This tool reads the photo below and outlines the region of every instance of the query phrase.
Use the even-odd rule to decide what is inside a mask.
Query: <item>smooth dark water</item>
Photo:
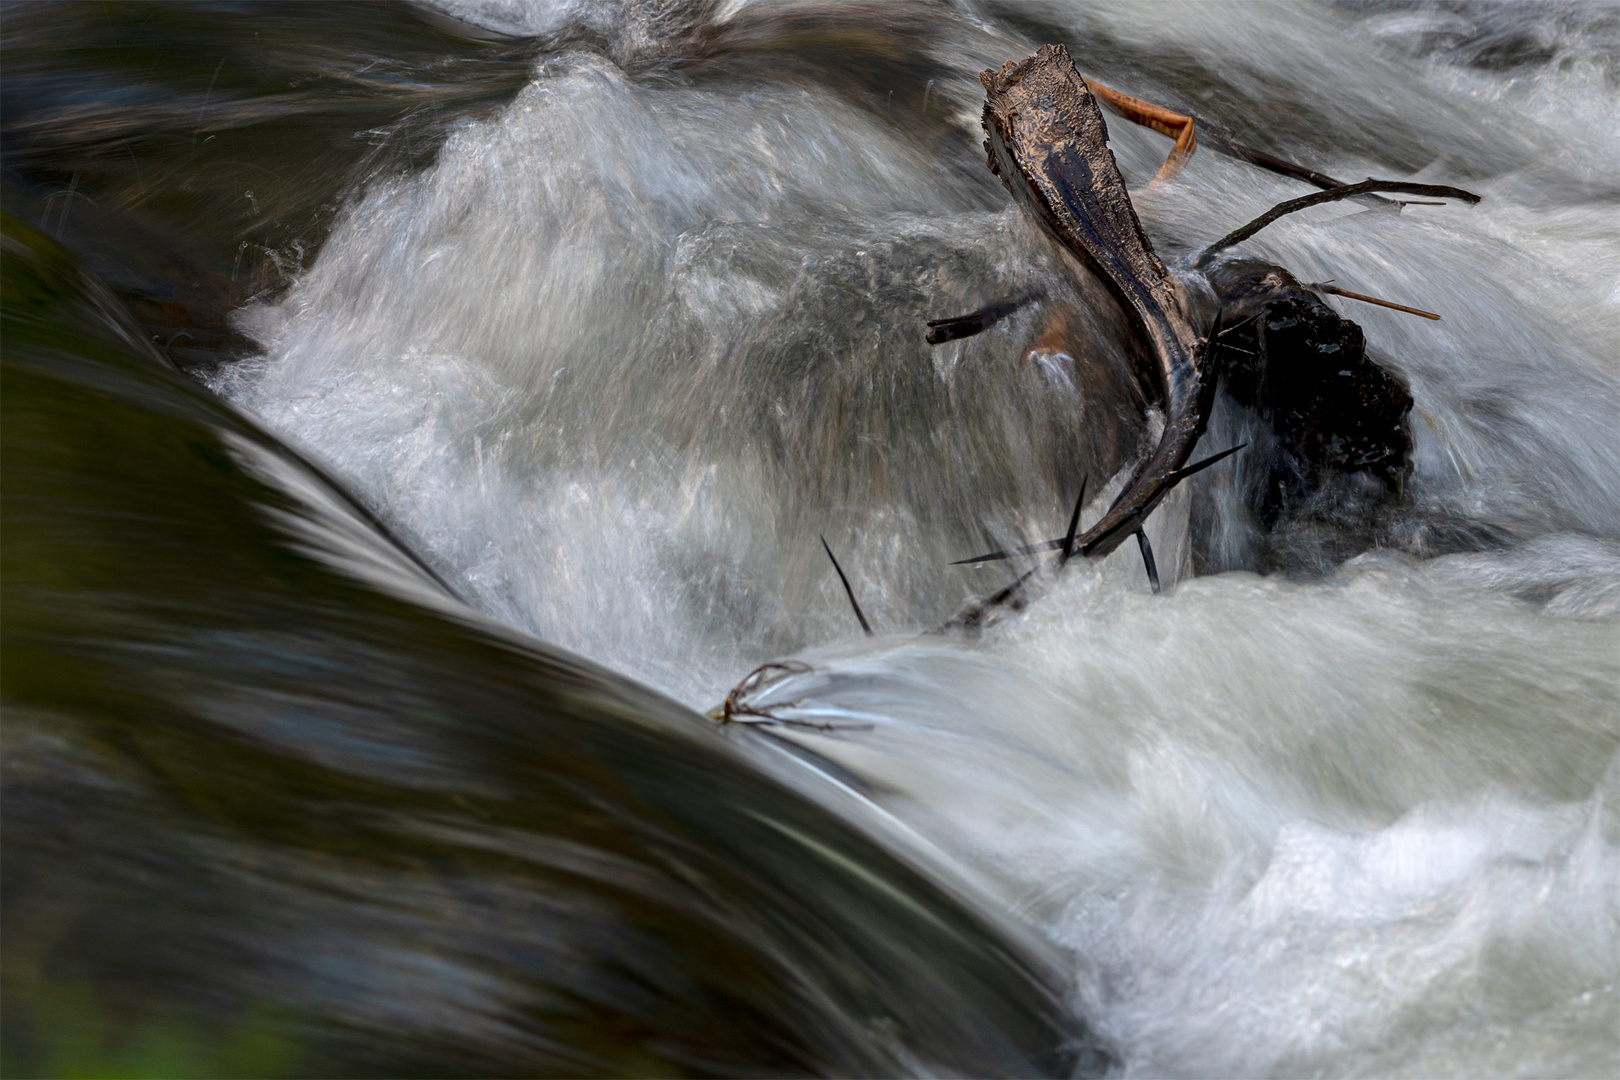
[[[173,368],[230,361],[226,311],[279,282],[261,251],[296,233],[314,251],[336,199],[377,156],[355,129],[385,124],[421,140],[453,114],[489,104],[521,78],[528,51],[455,38],[408,8],[107,5],[6,14],[7,208],[62,239],[7,218],[4,249],[5,1068],[8,1075],[450,1074],[1052,1072],[1094,1053],[1060,1006],[1061,979],[1035,946],[741,761],[702,719],[665,698],[474,615],[329,479]],[[309,554],[320,545],[386,585],[367,588]]]
[[[50,239],[10,219],[5,232],[5,967],[7,1071],[14,1074],[215,1074],[888,1073],[918,1069],[1060,1072],[1074,1059],[1054,973],[1039,956],[827,814],[741,763],[703,718],[603,670],[492,625],[461,606],[319,474],[164,363],[105,291]],[[310,556],[313,545],[367,567],[390,588],[368,589]]]
[[[6,6],[0,96],[5,221],[3,439],[3,1070],[9,1075],[663,1074],[1602,1075],[1616,1059],[1620,846],[1620,437],[1614,108],[1619,20],[1603,5],[1211,5],[468,3],[444,4],[83,4]],[[1330,215],[1278,225],[1252,251],[1319,279],[1444,311],[1440,325],[1356,307],[1372,350],[1414,388],[1412,495],[1375,545],[1342,565],[1309,523],[1277,543],[1291,572],[1263,577],[1242,458],[1154,516],[1167,594],[1148,596],[1133,554],[1072,573],[1028,613],[973,642],[921,634],[985,584],[956,557],[1060,524],[1081,470],[1100,482],[1152,426],[1138,400],[1022,362],[1040,307],[972,341],[928,350],[921,322],[1031,288],[1080,302],[1093,372],[1126,363],[1118,315],[1066,277],[982,165],[976,70],[1063,39],[1089,74],[1230,126],[1243,140],[1334,172],[1467,184],[1487,196],[1478,210]],[[1150,236],[1172,262],[1296,188],[1204,152],[1174,185],[1147,188],[1168,141],[1111,120],[1112,143]],[[749,667],[788,654],[809,666],[764,697],[814,727],[737,731],[702,716]],[[815,536],[832,541],[883,636],[862,640]],[[1218,404],[1210,440],[1255,438],[1251,419]]]

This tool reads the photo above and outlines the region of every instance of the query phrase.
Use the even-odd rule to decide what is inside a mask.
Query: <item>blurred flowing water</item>
[[[172,1008],[265,1032],[244,1070],[1116,1072],[1131,1075],[1606,1075],[1620,1068],[1620,391],[1620,13],[1608,5],[675,4],[445,0],[432,7],[21,7],[6,15],[6,190],[9,236],[6,345],[7,1025],[19,1069],[47,1060],[50,1009],[198,979]],[[1331,174],[1461,184],[1485,197],[1479,207],[1327,208],[1279,222],[1244,248],[1295,273],[1442,313],[1439,324],[1335,299],[1415,397],[1408,500],[1351,548],[1323,517],[1266,536],[1246,508],[1264,470],[1242,456],[1178,490],[1149,523],[1167,591],[1150,596],[1134,549],[1068,573],[1027,609],[973,640],[925,633],[1008,572],[950,564],[989,546],[1056,535],[1086,475],[1093,521],[1154,423],[1129,385],[1129,335],[1106,293],[1071,278],[982,163],[977,72],[1062,40],[1083,72]],[[1204,149],[1174,182],[1147,188],[1169,141],[1110,117],[1110,140],[1149,236],[1173,263],[1302,187]],[[698,717],[756,664],[791,656],[806,666],[759,699],[798,724],[719,728]],[[1046,298],[981,336],[929,349],[923,321],[1038,292]],[[1023,358],[1053,304],[1081,307],[1074,367],[1036,367]],[[1251,416],[1220,398],[1205,446],[1265,438]],[[880,634],[862,639],[817,536],[831,543]],[[111,1005],[102,1046],[129,1047],[127,1006]],[[62,336],[87,320],[125,328],[88,345]]]

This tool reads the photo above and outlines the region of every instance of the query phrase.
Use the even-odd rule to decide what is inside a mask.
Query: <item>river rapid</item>
[[[1086,1052],[1060,1065],[1127,1076],[1610,1075],[1620,1066],[1620,215],[1620,15],[1610,5],[994,3],[770,6],[444,0],[423,12],[511,54],[479,107],[433,99],[365,133],[373,149],[312,181],[289,143],[279,167],[334,195],[318,230],[243,228],[234,273],[263,287],[226,293],[214,351],[176,359],[259,432],[226,443],[226,459],[301,508],[280,530],[307,557],[373,592],[575,655],[705,714],[757,664],[792,658],[793,672],[755,697],[781,722],[714,726],[726,760],[819,809],[1026,949]],[[1243,246],[1297,275],[1441,313],[1439,323],[1335,298],[1379,362],[1411,385],[1411,474],[1403,504],[1365,532],[1341,529],[1331,510],[1268,535],[1246,507],[1263,471],[1242,454],[1179,488],[1149,521],[1164,592],[1151,594],[1134,545],[1046,580],[1032,604],[975,636],[930,633],[968,600],[1006,584],[1009,564],[952,565],[978,551],[1060,535],[1083,476],[1093,522],[1158,421],[1127,393],[1088,385],[1085,372],[1128,364],[1128,333],[1107,294],[1077,283],[984,165],[977,72],[1064,41],[1081,71],[1135,96],[1219,122],[1250,143],[1348,181],[1371,177],[1465,186],[1482,202],[1389,210],[1347,202],[1286,218]],[[1111,144],[1148,236],[1171,266],[1305,186],[1202,148],[1175,179],[1150,186],[1170,140],[1108,115]],[[319,524],[336,514],[279,460],[278,443],[354,498],[420,567]],[[930,348],[924,321],[1036,292],[1045,297],[982,335]],[[1073,363],[1031,364],[1024,354],[1059,298],[1084,312]],[[827,1057],[822,1069],[976,1070],[979,1058],[932,1059],[915,1045],[891,1058]],[[1201,447],[1217,449],[1266,434],[1223,396]],[[836,553],[876,634],[863,638],[819,537]]]

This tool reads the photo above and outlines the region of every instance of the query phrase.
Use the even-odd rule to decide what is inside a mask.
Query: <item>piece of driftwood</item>
[[[962,562],[980,562],[1061,549],[1060,566],[1072,555],[1102,556],[1135,534],[1153,590],[1158,591],[1157,569],[1142,525],[1174,485],[1243,449],[1235,446],[1188,467],[1187,462],[1205,428],[1218,375],[1231,365],[1236,399],[1276,426],[1278,438],[1265,448],[1271,459],[1264,505],[1254,508],[1262,521],[1276,521],[1329,473],[1374,475],[1393,498],[1402,490],[1410,444],[1403,425],[1412,400],[1404,384],[1365,357],[1360,328],[1330,311],[1308,289],[1436,318],[1436,314],[1322,284],[1302,287],[1280,268],[1244,263],[1216,268],[1215,256],[1290,212],[1329,202],[1390,192],[1479,201],[1475,194],[1449,186],[1373,180],[1351,185],[1243,147],[1219,132],[1210,140],[1224,151],[1328,189],[1283,203],[1213,244],[1193,263],[1221,300],[1211,326],[1200,325],[1141,228],[1110,150],[1097,98],[1122,115],[1177,139],[1158,181],[1173,175],[1196,147],[1193,120],[1094,84],[1081,77],[1063,45],[1046,45],[1026,60],[981,73],[987,96],[983,117],[988,164],[1031,218],[1105,284],[1120,301],[1151,355],[1149,396],[1162,406],[1167,422],[1157,445],[1130,473],[1118,497],[1092,527],[1063,539],[1010,548]],[[981,626],[998,610],[1025,602],[1031,569],[1004,588],[962,610],[945,627]]]
[[[1323,305],[1313,292],[1337,295],[1437,320],[1438,314],[1320,283],[1302,286],[1280,268],[1213,257],[1290,212],[1346,198],[1375,198],[1380,191],[1479,201],[1478,196],[1454,187],[1373,180],[1351,185],[1236,143],[1224,130],[1200,120],[1210,143],[1224,152],[1327,190],[1283,203],[1212,244],[1191,266],[1220,301],[1207,325],[1163,264],[1141,226],[1110,149],[1098,98],[1119,114],[1177,140],[1155,182],[1171,178],[1196,149],[1194,120],[1083,79],[1064,46],[1053,43],[1025,60],[982,72],[987,163],[1030,218],[1114,294],[1149,353],[1147,397],[1162,408],[1167,421],[1156,445],[1132,470],[1112,504],[1092,527],[1079,531],[1085,483],[1063,538],[1005,549],[959,562],[980,563],[1057,550],[1059,569],[1074,556],[1101,557],[1135,535],[1153,592],[1159,592],[1159,574],[1143,525],[1174,486],[1243,450],[1245,443],[1187,464],[1207,424],[1218,374],[1229,381],[1234,400],[1269,421],[1277,437],[1266,441],[1271,474],[1257,516],[1266,523],[1305,503],[1326,474],[1360,473],[1378,479],[1389,497],[1398,497],[1410,468],[1405,420],[1413,402],[1403,382],[1366,357],[1360,328]],[[930,320],[926,337],[931,345],[974,335],[1043,297],[1029,294],[962,316]],[[957,614],[940,629],[974,628],[1027,603],[1035,567]],[[768,665],[746,678],[728,700],[726,719],[748,716],[769,722],[781,719],[745,704]],[[872,633],[845,574],[826,548],[863,631]]]
[[[1100,108],[1063,45],[1044,45],[1031,58],[980,74],[988,96],[983,116],[989,167],[1040,225],[1095,273],[1121,302],[1151,353],[1156,395],[1164,408],[1167,423],[1157,447],[1136,470],[1110,509],[1075,541],[1075,553],[1088,557],[1106,555],[1137,530],[1170,489],[1170,475],[1185,465],[1204,426],[1215,381],[1207,368],[1207,339],[1188,317],[1171,277],[1141,227],[1112,154]]]

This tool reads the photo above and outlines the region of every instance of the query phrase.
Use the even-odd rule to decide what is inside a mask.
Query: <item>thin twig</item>
[[[1171,485],[1175,485],[1213,465],[1247,446],[1246,442],[1220,452],[1184,468],[1170,472],[1166,477],[1166,482]]]
[[[1067,531],[1062,543],[1060,565],[1065,564],[1072,558],[1074,542],[1078,529],[1081,513],[1085,500],[1088,477],[1083,475],[1078,496]]]
[[[1450,186],[1374,180],[1370,180],[1322,191],[1280,203],[1249,223],[1214,242],[1201,253],[1194,265],[1200,268],[1205,267],[1217,252],[1247,240],[1259,231],[1287,214],[1315,206],[1373,192],[1385,191],[1452,198],[1475,204],[1481,201],[1481,197],[1465,190]]]
[[[966,565],[1005,560],[1018,556],[1035,554],[1062,549],[1064,542],[1063,537],[1017,547],[999,550],[967,559],[954,561],[949,565]]]
[[[841,582],[858,620],[867,637],[873,636],[873,631],[862,611],[847,577],[832,552],[824,536],[820,538],[824,548]]]
[[[1439,322],[1442,317],[1436,313],[1346,290],[1326,282],[1308,284],[1304,287],[1329,294],[1341,296],[1370,304],[1400,311]]]
[[[1137,530],[1136,535],[1152,592],[1158,595],[1161,591],[1161,585],[1152,550],[1144,530]]]
[[[1260,313],[1256,314],[1230,327],[1220,330],[1213,335],[1214,338],[1221,338],[1251,323],[1260,318]]]

